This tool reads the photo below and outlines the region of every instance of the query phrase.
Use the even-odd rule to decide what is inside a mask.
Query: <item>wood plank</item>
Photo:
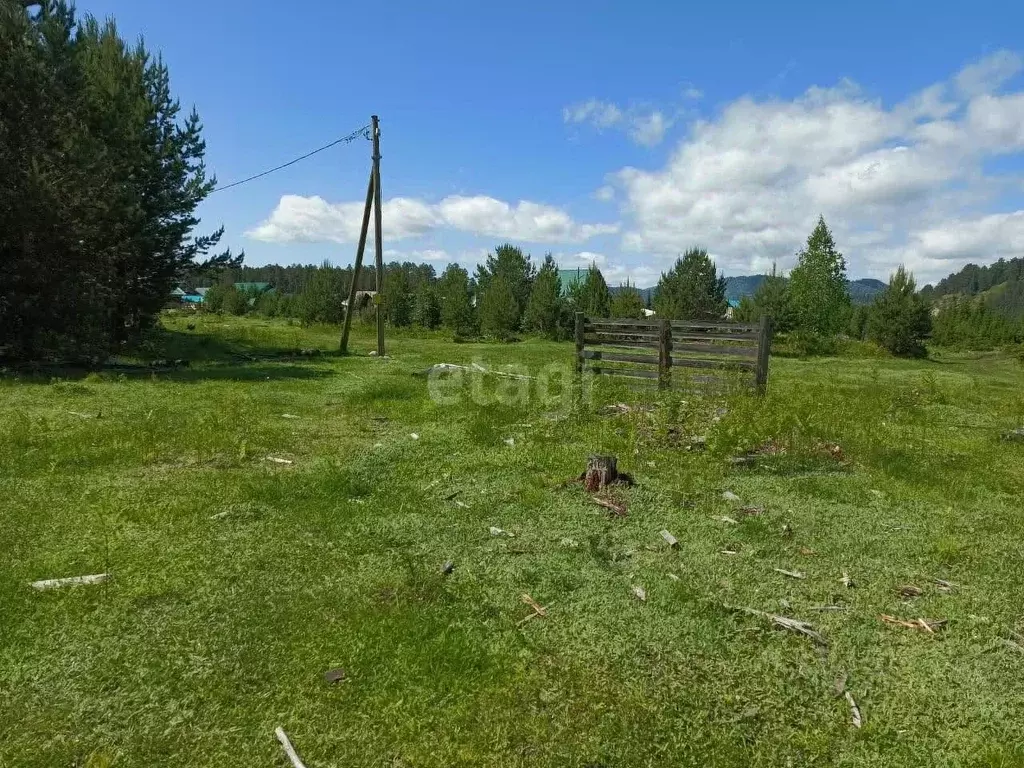
[[[626,354],[610,352],[606,352],[602,350],[587,350],[583,352],[584,359],[599,360],[610,362],[636,363],[657,365],[659,361],[658,357],[654,355],[648,355]]]
[[[760,338],[758,333],[718,333],[714,332],[702,333],[698,331],[682,330],[673,329],[672,335],[673,340],[688,341],[707,341],[712,342],[735,341],[756,341]]]
[[[673,330],[693,330],[700,329],[710,331],[736,332],[743,333],[756,333],[759,329],[759,325],[720,322],[682,321],[672,321],[672,326]]]
[[[659,333],[658,329],[653,330],[639,329],[635,330],[623,328],[615,329],[606,329],[604,328],[596,329],[590,326],[585,326],[584,330],[587,335],[596,335],[613,337],[648,338],[658,339]]]
[[[596,339],[588,338],[583,342],[590,347],[620,347],[626,349],[657,349],[657,344],[652,341],[603,341]]]
[[[673,367],[708,369],[746,370],[753,371],[756,363],[747,361],[709,360],[675,357],[671,358]]]
[[[647,319],[642,320],[638,319],[622,318],[588,318],[586,321],[587,325],[624,326],[648,326],[655,329],[659,327],[659,321]]]
[[[672,352],[685,352],[709,355],[718,355],[744,357],[756,358],[758,355],[758,348],[751,345],[700,344],[673,343]]]
[[[620,376],[630,378],[659,379],[659,371],[650,371],[635,369],[613,368],[605,368],[590,366],[586,366],[585,371],[604,376]]]

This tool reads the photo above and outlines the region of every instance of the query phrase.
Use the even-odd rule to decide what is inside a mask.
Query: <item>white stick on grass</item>
[[[103,573],[73,577],[40,580],[31,583],[32,587],[38,590],[45,590],[59,588],[66,586],[79,585],[90,585],[103,583],[109,578],[109,574]]]
[[[275,729],[275,734],[292,764],[294,768],[306,768],[306,767],[296,752],[283,728],[279,726]]]

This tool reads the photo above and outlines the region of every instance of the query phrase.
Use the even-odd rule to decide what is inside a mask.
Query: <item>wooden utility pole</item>
[[[375,173],[371,170],[368,186],[361,229],[353,271],[340,344],[340,351],[345,355],[348,351],[348,341],[353,311],[358,288],[358,282],[361,270],[367,236],[370,212],[374,197]]]
[[[374,212],[375,256],[375,302],[377,318],[377,356],[384,356],[384,316],[382,310],[383,270],[382,223],[380,181],[379,118],[375,114],[371,118],[371,127],[373,147],[372,163],[361,227],[340,344],[341,354],[347,354],[352,315],[354,310],[368,231],[371,208]]]
[[[371,119],[372,125],[373,157],[373,177],[375,253],[377,328],[377,353],[379,357],[383,357],[385,353],[384,337],[383,294],[384,283],[383,276],[382,217],[381,207],[380,152],[380,140],[379,119],[377,115],[373,115]]]

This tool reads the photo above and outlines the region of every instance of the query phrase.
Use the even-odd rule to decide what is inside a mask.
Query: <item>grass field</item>
[[[1024,445],[1001,442],[1000,432],[1024,424],[1024,366],[999,356],[943,356],[927,361],[773,358],[769,395],[712,399],[597,389],[590,401],[542,400],[533,383],[518,404],[514,380],[474,379],[439,403],[418,373],[436,362],[508,365],[535,375],[570,363],[572,346],[531,340],[511,345],[453,344],[441,334],[390,338],[389,359],[369,358],[370,330],[356,328],[355,357],[281,358],[294,347],[335,348],[337,331],[204,316],[192,332],[176,317],[162,357],[191,357],[192,367],[154,374],[129,370],[85,377],[51,373],[0,376],[0,754],[2,766],[285,766],[273,729],[283,725],[309,768],[363,766],[1024,765]],[[629,515],[613,518],[573,482],[591,453],[615,453],[637,485],[617,492]],[[827,647],[725,605],[752,608],[807,620],[826,638]],[[36,592],[32,580],[102,572],[114,575],[106,584]],[[881,622],[879,615],[948,620],[936,633]],[[843,677],[864,718],[859,730],[834,683]],[[735,466],[729,458],[772,445],[752,466]],[[651,406],[607,416],[600,406],[617,401]],[[526,592],[547,608],[547,617],[527,620]],[[724,491],[765,512],[747,517]],[[689,435],[707,436],[706,451],[686,450]],[[905,583],[921,587],[920,598],[897,594]],[[345,679],[328,684],[324,671],[341,667]],[[665,545],[662,528],[678,537],[678,550]],[[934,579],[958,585],[945,593]]]

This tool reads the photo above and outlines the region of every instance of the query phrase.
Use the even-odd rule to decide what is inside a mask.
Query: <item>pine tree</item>
[[[835,242],[822,216],[819,220],[805,247],[798,255],[798,265],[790,272],[789,291],[796,322],[796,329],[806,334],[814,334],[825,337],[834,337],[843,329],[850,303],[846,282],[846,265],[842,254],[836,250]]]
[[[561,294],[561,282],[556,265],[552,256],[548,253],[535,277],[523,321],[523,327],[527,330],[540,333],[550,338],[556,337],[564,309]]]
[[[435,328],[440,324],[441,314],[435,288],[429,281],[423,279],[417,292],[414,320],[416,324],[424,328],[431,329]]]
[[[886,290],[879,294],[871,308],[868,321],[868,336],[896,356],[921,357],[926,355],[924,340],[931,328],[931,308],[917,293],[915,281],[912,275],[901,265],[893,275]]]
[[[386,321],[393,327],[407,327],[413,322],[414,296],[411,290],[408,273],[400,265],[392,264],[388,268],[386,273],[381,304],[377,309],[384,312]]]
[[[481,327],[484,333],[502,340],[508,339],[517,328],[519,315],[519,311],[514,290],[511,284],[504,277],[499,275],[489,280],[487,287],[480,296],[480,317]]]
[[[591,264],[579,292],[577,310],[583,312],[586,316],[598,318],[609,317],[610,313],[611,297],[606,281],[596,264]]]
[[[475,331],[476,321],[468,272],[460,266],[453,263],[447,267],[438,281],[436,288],[440,307],[442,325],[461,335],[470,335]]]
[[[612,297],[610,308],[610,315],[615,318],[626,318],[639,319],[644,316],[644,302],[638,290],[627,283],[626,285],[620,287]]]
[[[704,249],[691,248],[676,262],[672,269],[662,275],[656,289],[654,304],[658,317],[685,320],[695,319],[704,320],[714,320],[724,316],[728,305],[725,297],[726,285],[725,278],[717,273],[715,264]]]
[[[476,280],[478,293],[482,295],[486,293],[492,280],[502,276],[512,292],[516,303],[516,314],[514,328],[518,328],[528,303],[535,274],[535,269],[528,254],[524,254],[521,249],[507,243],[497,247],[493,254],[489,254],[484,264],[477,267]]]
[[[227,252],[207,258],[222,233],[194,237],[196,208],[214,187],[205,173],[201,123],[195,113],[181,119],[179,105],[171,96],[167,67],[140,44],[127,46],[111,21],[101,24],[87,16],[80,23],[65,3],[46,0],[42,12],[28,16],[20,4],[2,1],[0,7],[0,164],[4,170],[0,193],[0,348],[16,356],[30,358],[49,354],[98,360],[139,338],[165,303],[173,286],[188,275],[241,263]]]
[[[761,316],[766,315],[771,318],[774,332],[785,333],[791,331],[797,324],[788,282],[777,270],[777,266],[773,264],[772,271],[768,274],[755,291],[753,298],[753,303],[756,309],[754,320],[759,320]]]
[[[325,261],[318,269],[314,270],[303,292],[298,298],[298,316],[304,325],[323,323],[341,323],[344,315],[343,302],[347,300],[347,287],[343,281],[343,274]]]

